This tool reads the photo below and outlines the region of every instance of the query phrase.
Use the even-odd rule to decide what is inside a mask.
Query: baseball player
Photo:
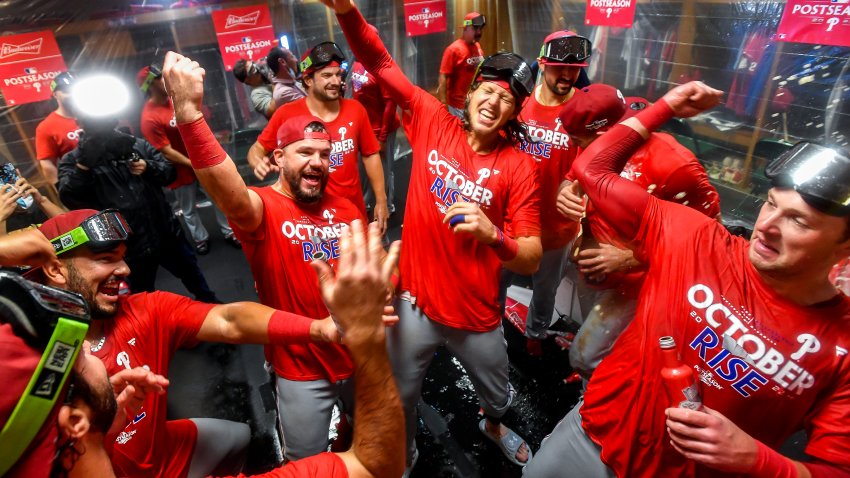
[[[486,24],[486,17],[478,12],[470,12],[464,18],[462,26],[462,37],[453,42],[444,50],[439,71],[437,97],[448,109],[455,116],[462,118],[467,93],[473,81],[476,70],[479,64],[484,58],[484,53],[479,42]]]
[[[58,181],[58,169],[57,165],[62,156],[76,147],[78,142],[81,129],[77,124],[70,100],[71,90],[75,80],[75,75],[70,72],[64,72],[59,74],[51,81],[50,86],[53,96],[57,102],[57,108],[36,126],[36,153],[42,173],[49,184],[56,185]]]

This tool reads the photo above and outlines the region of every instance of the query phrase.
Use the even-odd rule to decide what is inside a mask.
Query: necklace
[[[100,351],[103,346],[105,342],[105,336],[102,336],[98,343],[96,344],[91,346],[91,352],[96,352]]]

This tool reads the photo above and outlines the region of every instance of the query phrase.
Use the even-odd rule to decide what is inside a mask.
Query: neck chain
[[[105,336],[106,335],[102,336],[98,343],[91,346],[91,352],[96,352],[100,351],[103,346],[105,342]]]

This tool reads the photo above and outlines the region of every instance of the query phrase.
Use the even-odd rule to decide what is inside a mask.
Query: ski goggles
[[[551,40],[543,45],[540,52],[539,57],[547,63],[556,64],[587,66],[586,61],[590,58],[592,49],[592,44],[587,38],[579,36],[566,36]]]
[[[314,69],[323,67],[332,62],[335,61],[341,64],[346,60],[344,55],[336,43],[332,42],[323,42],[313,47],[305,58],[300,62],[299,66],[302,73],[306,73],[308,69]]]
[[[771,181],[774,187],[794,188],[809,205],[820,211],[833,216],[850,216],[850,158],[840,150],[807,141],[801,141],[766,166],[765,174]]]
[[[149,65],[147,75],[140,85],[140,89],[143,93],[147,93],[151,85],[154,81],[162,76],[162,71],[157,66],[153,65]]]
[[[131,229],[121,214],[116,209],[107,209],[85,219],[80,226],[51,240],[55,253],[59,255],[82,245],[87,245],[93,252],[100,252],[110,250],[128,239]]]
[[[0,476],[4,475],[16,462],[28,447],[52,412],[58,398],[66,383],[81,349],[90,323],[89,309],[84,299],[77,294],[31,282],[14,273],[3,271],[0,275],[0,322],[11,324],[14,333],[34,348],[44,351],[32,376],[8,420],[0,433],[0,442],[5,445],[0,457]]]
[[[474,78],[478,79],[479,76],[485,80],[502,80],[508,82],[512,92],[520,104],[532,93],[535,83],[534,76],[527,62],[520,56],[514,53],[505,52],[492,55],[483,60],[479,65]]]
[[[486,24],[486,19],[485,15],[480,15],[470,19],[466,19],[462,22],[464,27],[470,26],[475,27],[484,27]]]

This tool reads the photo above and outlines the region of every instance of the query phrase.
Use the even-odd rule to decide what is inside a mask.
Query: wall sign
[[[632,26],[635,14],[637,0],[587,0],[585,23],[587,25],[609,26],[616,27],[628,28]]]
[[[267,4],[220,10],[211,13],[225,69],[231,71],[235,62],[241,58],[253,60],[263,57],[276,42],[276,37],[271,21],[270,13]]]
[[[781,41],[840,46],[850,46],[850,0],[788,0],[778,29],[776,38]]]
[[[67,70],[66,66],[52,31],[48,30],[0,37],[0,88],[8,106],[42,101],[51,98],[50,83],[56,75]]]
[[[410,37],[442,32],[446,30],[446,24],[447,9],[445,0],[417,1],[405,0],[404,9],[407,36]]]

